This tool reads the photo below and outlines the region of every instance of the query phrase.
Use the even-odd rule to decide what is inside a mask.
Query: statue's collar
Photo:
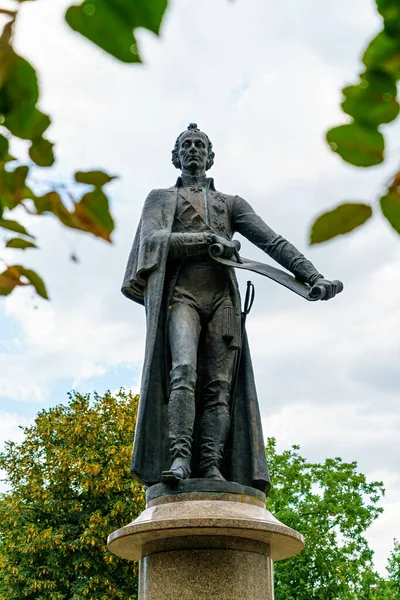
[[[204,175],[196,177],[196,176],[181,175],[177,178],[176,187],[181,187],[185,185],[201,185],[206,187],[215,191],[214,180],[213,178],[208,178]]]

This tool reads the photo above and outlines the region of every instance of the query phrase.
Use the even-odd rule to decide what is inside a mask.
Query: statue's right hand
[[[242,262],[239,255],[240,243],[237,239],[232,241],[217,235],[213,233],[213,244],[223,250],[219,252],[215,252],[215,255],[230,259],[234,256],[238,262]],[[213,254],[213,252],[210,253]]]

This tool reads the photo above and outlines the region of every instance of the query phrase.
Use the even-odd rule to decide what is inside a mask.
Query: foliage
[[[44,136],[52,120],[38,108],[40,89],[35,69],[27,60],[16,53],[13,47],[13,36],[20,6],[24,0],[15,0],[15,10],[0,8],[0,15],[7,20],[0,38],[0,227],[18,233],[18,237],[5,239],[5,248],[25,250],[38,247],[33,241],[34,237],[17,220],[8,218],[10,212],[19,209],[38,217],[47,214],[55,216],[63,226],[87,232],[110,242],[114,224],[109,208],[109,200],[102,187],[115,178],[101,171],[75,172],[75,181],[92,187],[90,191],[85,190],[80,194],[56,185],[50,185],[46,195],[39,196],[29,187],[30,176],[39,168],[49,168],[55,163],[54,144]],[[71,6],[66,13],[66,21],[75,30],[121,61],[132,63],[141,61],[134,36],[134,28],[143,27],[158,34],[168,0],[86,0],[79,6]],[[32,286],[41,297],[48,298],[45,284],[37,274],[19,265],[8,264],[3,260],[5,268],[0,274],[0,295],[8,295],[18,286]],[[9,147],[16,139],[25,140],[30,161],[17,161],[9,152]]]
[[[394,547],[389,558],[387,568],[389,575],[391,590],[393,594],[392,598],[400,598],[400,543],[395,539]]]
[[[325,241],[334,237],[340,233],[346,233],[351,231],[363,223],[370,218],[372,214],[372,210],[369,205],[349,203],[340,205],[333,210],[322,215],[317,219],[313,225],[310,236],[310,240],[312,244],[318,243]]]
[[[12,491],[3,495],[0,501],[1,521],[0,546],[0,600],[7,600],[49,600],[114,599],[133,600],[136,596],[137,574],[133,565],[108,552],[106,546],[107,534],[132,521],[144,509],[144,494],[141,486],[133,481],[129,472],[129,465],[138,397],[122,391],[114,396],[108,393],[91,401],[88,396],[73,393],[67,406],[60,405],[39,413],[33,425],[24,429],[25,437],[21,444],[8,443],[5,451],[0,457],[0,467],[5,470]]]
[[[400,597],[400,546],[399,542],[395,540],[393,549],[388,560],[387,568],[388,574],[388,579],[379,578],[379,580],[374,583],[371,588],[371,600],[398,600]]]
[[[380,578],[372,587],[372,593],[371,600],[398,600],[400,597],[400,545],[398,541],[394,539],[394,546],[387,563],[388,578],[384,579]]]
[[[133,565],[109,553],[106,548],[106,538],[109,533],[134,519],[144,508],[143,489],[131,479],[129,472],[130,454],[139,397],[121,391],[116,396],[109,393],[93,399],[76,393],[71,394],[69,403],[39,413],[33,426],[26,428],[24,440],[19,444],[9,443],[0,458],[0,467],[5,470],[10,487],[0,500],[1,521],[0,546],[0,600],[58,600],[107,599],[132,600],[136,597],[137,573]],[[273,478],[273,489],[266,504],[276,517],[305,534],[307,547],[298,557],[276,564],[276,600],[390,600],[377,591],[385,584],[373,571],[371,550],[363,536],[364,531],[381,512],[378,503],[383,491],[380,482],[368,482],[357,470],[356,463],[345,464],[340,458],[328,459],[322,464],[307,463],[296,446],[281,454],[276,453],[275,440],[269,439],[267,452]],[[398,575],[399,553],[397,549],[391,564],[393,573]]]
[[[351,122],[334,128],[327,132],[327,141],[333,151],[350,164],[361,167],[376,166],[385,160],[385,140],[381,130],[382,126],[392,122],[398,117],[400,106],[398,100],[398,83],[400,79],[400,4],[398,0],[376,0],[377,9],[383,19],[383,28],[367,47],[362,58],[364,69],[356,83],[343,89],[342,109],[351,118]],[[340,234],[345,234],[366,222],[372,214],[372,207],[369,205],[369,215],[366,219],[366,204],[358,202],[352,204],[346,203],[320,216],[311,228],[310,240],[311,244],[324,242]],[[400,170],[392,178],[391,182],[381,196],[379,204],[383,215],[396,231],[400,234]],[[324,223],[324,235],[314,236],[314,230],[319,227],[322,219]],[[343,218],[339,224],[335,217],[344,206]]]
[[[384,491],[381,482],[368,482],[365,476],[357,471],[357,463],[345,463],[339,458],[330,458],[321,464],[310,463],[299,454],[299,447],[295,446],[281,454],[276,453],[275,439],[268,439],[267,454],[270,467],[273,486],[266,505],[278,519],[295,529],[302,532],[305,537],[305,549],[299,556],[275,564],[276,600],[372,600],[371,587],[380,580],[373,570],[372,560],[373,555],[364,536],[366,530],[382,511],[378,504]]]
[[[80,6],[71,6],[66,13],[66,21],[72,28],[121,61],[128,63],[141,62],[140,56],[134,34],[134,29],[142,27],[159,34],[162,19],[169,0],[134,0],[85,0]]]

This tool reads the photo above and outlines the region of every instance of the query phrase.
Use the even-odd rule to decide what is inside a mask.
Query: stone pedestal
[[[121,557],[134,561],[140,561],[139,600],[250,600],[273,600],[273,561],[291,557],[300,552],[304,546],[302,535],[278,521],[265,508],[265,495],[260,491],[233,483],[191,479],[183,482],[173,488],[160,484],[153,486],[146,491],[147,508],[134,522],[112,533],[107,540],[110,551]]]

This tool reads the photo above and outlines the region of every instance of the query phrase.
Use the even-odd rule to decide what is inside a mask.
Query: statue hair
[[[208,146],[208,156],[206,166],[206,170],[210,169],[214,163],[215,154],[213,151],[213,146],[211,141],[207,135],[199,129],[196,123],[190,123],[188,127],[185,131],[180,134],[176,140],[174,147],[172,151],[172,163],[177,169],[181,169],[181,163],[179,157],[179,146],[181,138],[187,131],[199,132],[206,138]]]

